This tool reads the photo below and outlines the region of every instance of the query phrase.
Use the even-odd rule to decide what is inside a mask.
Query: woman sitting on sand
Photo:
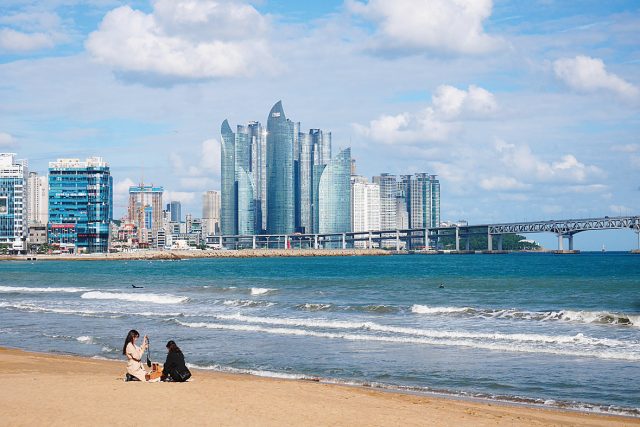
[[[139,337],[139,333],[135,330],[130,330],[125,340],[123,348],[123,355],[126,355],[127,359],[127,368],[126,381],[147,381],[149,377],[142,364],[141,361],[144,352],[148,347],[148,340],[145,334],[141,348],[135,345],[135,341]]]
[[[183,382],[187,380],[191,377],[191,373],[186,366],[183,353],[173,340],[167,341],[166,347],[168,352],[166,360],[163,368],[163,372],[161,378],[162,381],[166,381]]]

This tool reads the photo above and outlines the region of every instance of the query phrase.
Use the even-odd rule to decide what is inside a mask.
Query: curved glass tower
[[[295,226],[293,148],[293,140],[292,123],[287,120],[280,100],[274,105],[269,114],[267,124],[267,234],[286,234],[294,232]]]
[[[221,225],[221,234],[226,235],[233,235],[237,234],[237,215],[235,198],[235,136],[227,120],[222,123],[221,130],[222,141],[221,144],[221,215],[220,219]]]
[[[339,153],[335,158],[331,160],[323,170],[318,187],[318,232],[322,234],[325,233],[338,233],[349,232],[351,228],[351,199],[350,184],[351,162],[351,152],[349,147]]]

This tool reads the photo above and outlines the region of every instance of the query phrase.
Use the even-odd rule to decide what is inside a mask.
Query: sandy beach
[[[194,370],[193,381],[183,384],[159,383],[127,383],[123,381],[124,363],[76,357],[26,352],[10,349],[0,349],[0,425],[177,425],[181,424],[235,426],[321,425],[378,426],[401,425],[474,426],[640,426],[640,419],[506,405],[489,402],[479,402],[386,392],[359,387],[350,387],[298,380],[283,380]]]

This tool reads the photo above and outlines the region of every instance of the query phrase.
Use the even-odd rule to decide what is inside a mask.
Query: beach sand
[[[127,383],[122,380],[125,363],[76,357],[26,352],[0,348],[0,425],[14,426],[21,425],[160,425],[281,426],[388,426],[392,425],[477,426],[615,426],[640,426],[640,419],[582,413],[387,392],[360,387],[352,387],[297,380],[285,380],[194,370],[193,381],[186,383]]]

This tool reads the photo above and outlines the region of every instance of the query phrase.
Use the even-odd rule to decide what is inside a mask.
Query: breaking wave
[[[0,286],[0,292],[9,293],[74,293],[85,292],[89,289],[86,288],[68,287],[24,287],[4,286]]]
[[[255,296],[260,295],[264,295],[276,291],[277,289],[270,288],[266,288],[252,287],[250,291],[250,294]]]
[[[177,304],[187,302],[188,297],[165,294],[123,293],[92,291],[91,292],[87,292],[81,295],[81,298],[86,299],[109,300],[120,300],[136,302],[144,302],[160,304]]]
[[[491,319],[506,319],[540,321],[561,321],[581,323],[608,324],[626,326],[640,326],[640,314],[627,315],[629,314],[601,311],[586,311],[570,310],[548,311],[525,311],[514,309],[478,309],[470,307],[447,307],[429,306],[416,304],[411,307],[411,312],[415,314],[440,315],[467,315],[478,318]]]

